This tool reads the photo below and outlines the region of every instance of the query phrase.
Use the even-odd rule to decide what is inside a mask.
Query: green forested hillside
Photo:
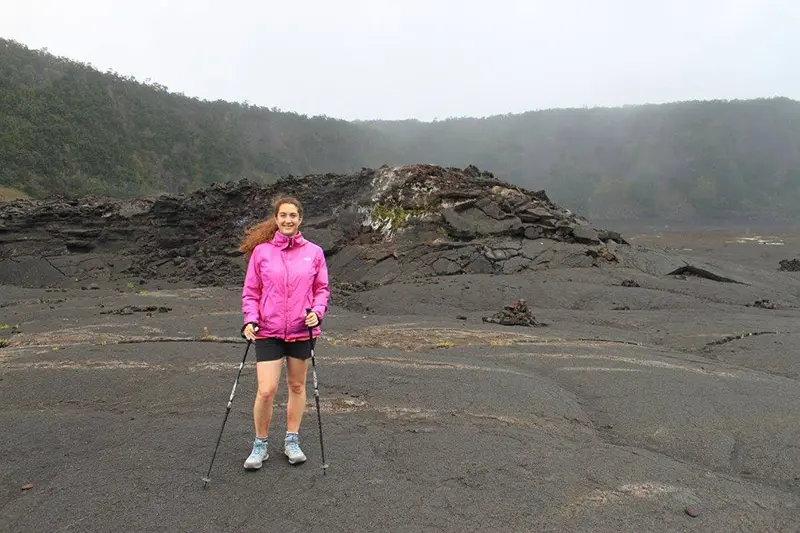
[[[374,131],[344,121],[321,117],[314,118],[236,103],[203,101],[168,92],[163,86],[146,84],[112,73],[102,73],[83,64],[35,51],[10,41],[0,40],[0,184],[14,187],[36,196],[63,192],[126,196],[158,192],[182,192],[217,181],[245,177],[270,181],[281,175],[344,171],[383,163],[389,143]]]
[[[412,120],[354,122],[306,116],[235,103],[204,101],[169,92],[164,86],[143,83],[114,73],[102,73],[83,64],[0,39],[0,186],[12,187],[36,196],[60,193],[124,196],[164,192],[184,192],[215,181],[244,178],[272,180],[281,175],[355,171],[363,167],[421,162],[463,167],[472,163],[502,179],[531,188],[543,188],[557,202],[592,218],[649,218],[687,220],[741,217],[794,219],[800,214],[800,102],[782,98],[741,101],[692,102],[607,109],[561,109],[482,118],[463,118],[427,123]]]
[[[776,212],[800,214],[800,102],[780,98],[743,101],[692,102],[607,109],[576,109],[544,111],[479,119],[454,119],[431,124],[413,121],[368,123],[388,135],[403,157],[454,165],[466,161],[493,171],[498,177],[531,187],[545,188],[552,198],[592,217],[624,218],[635,217],[712,218],[734,216],[766,216]]]

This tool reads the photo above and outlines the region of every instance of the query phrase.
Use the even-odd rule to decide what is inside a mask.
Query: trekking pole
[[[205,489],[210,480],[210,474],[217,452],[223,432],[228,416],[230,412],[235,392],[252,341],[248,340],[244,356],[239,366],[238,373],[232,389],[229,400],[227,404],[225,415],[222,424],[208,471],[207,475],[201,479],[204,481],[203,489]]]
[[[322,458],[322,463],[323,475],[326,475],[326,470],[329,466],[325,461],[325,457],[323,439],[323,434],[321,418],[318,385],[315,361],[313,331],[313,327],[309,327],[309,338],[311,349],[312,368],[314,392],[316,404],[316,408],[318,420],[320,443]],[[310,308],[306,309],[307,314],[311,312]]]

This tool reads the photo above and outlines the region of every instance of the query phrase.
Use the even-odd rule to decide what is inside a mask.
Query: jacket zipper
[[[289,321],[288,296],[289,289],[288,285],[289,277],[287,263],[286,259],[287,251],[291,245],[291,240],[286,248],[281,253],[283,262],[285,278],[284,285],[284,339],[288,339],[288,319]]]

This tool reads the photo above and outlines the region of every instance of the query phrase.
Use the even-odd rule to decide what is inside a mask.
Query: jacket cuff
[[[253,321],[249,321],[251,322],[245,322],[242,326],[240,332],[241,337],[244,338],[245,338],[244,334],[244,330],[249,324],[253,324],[254,328],[258,326],[257,322]]]
[[[312,311],[316,314],[320,323],[323,321],[325,313],[325,308],[322,306],[315,306],[317,307],[312,307]]]

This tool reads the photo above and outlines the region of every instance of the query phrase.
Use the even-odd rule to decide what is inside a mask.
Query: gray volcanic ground
[[[251,184],[223,185],[188,197],[115,202],[93,199],[0,203],[0,485],[0,531],[473,531],[800,532],[800,357],[797,350],[800,273],[779,269],[779,261],[800,257],[798,234],[646,233],[601,230],[536,193],[515,189],[475,170],[413,167],[286,181],[264,190]],[[206,491],[202,487],[245,343],[239,336],[241,265],[234,246],[255,209],[279,189],[297,193],[307,204],[307,235],[326,247],[335,291],[317,357],[327,475],[323,473],[311,379],[301,437],[309,462],[290,467],[276,446],[262,470],[251,474],[241,469],[253,437],[251,409],[255,386],[253,350],[245,366]],[[281,385],[271,434],[278,445],[285,429],[286,387]],[[528,304],[530,327],[504,324],[520,298]]]

